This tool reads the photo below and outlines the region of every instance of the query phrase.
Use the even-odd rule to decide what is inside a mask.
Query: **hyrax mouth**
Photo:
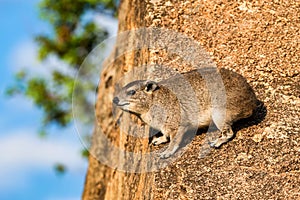
[[[131,104],[129,103],[125,103],[121,104],[115,104],[120,107],[121,107]]]

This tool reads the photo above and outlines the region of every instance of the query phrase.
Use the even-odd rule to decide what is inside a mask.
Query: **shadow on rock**
[[[266,107],[262,101],[258,101],[258,105],[256,109],[254,111],[253,115],[248,118],[243,119],[239,120],[233,124],[232,128],[235,134],[240,130],[244,128],[246,128],[252,126],[257,125],[264,120],[267,114],[267,110]]]

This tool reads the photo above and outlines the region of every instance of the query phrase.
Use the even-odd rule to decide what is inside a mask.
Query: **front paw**
[[[167,138],[163,136],[159,137],[154,137],[151,143],[155,146],[166,143],[169,141],[168,138]]]
[[[161,159],[166,159],[172,156],[173,154],[174,153],[167,151],[165,151],[161,153],[160,156]]]
[[[172,145],[168,147],[165,151],[160,154],[160,158],[165,159],[170,157],[178,150],[179,146],[177,145]]]

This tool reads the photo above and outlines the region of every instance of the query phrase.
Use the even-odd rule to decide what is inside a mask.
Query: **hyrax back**
[[[251,116],[257,104],[257,99],[252,89],[243,77],[236,73],[226,69],[221,69],[217,72],[215,68],[206,68],[183,73],[157,83],[150,80],[140,80],[129,83],[114,97],[113,103],[121,109],[136,115],[140,117],[143,121],[152,127],[162,132],[163,136],[152,140],[152,144],[156,145],[170,141],[168,148],[163,153],[160,157],[165,158],[170,157],[178,148],[183,139],[184,133],[192,131],[196,131],[196,129],[208,126],[213,122],[220,132],[219,138],[210,139],[210,145],[214,147],[219,147],[233,137],[233,133],[231,126],[234,121]]]

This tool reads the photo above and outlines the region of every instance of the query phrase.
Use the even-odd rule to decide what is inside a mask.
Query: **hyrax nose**
[[[118,97],[114,97],[113,99],[113,103],[116,104],[120,103],[119,102],[119,98]]]

